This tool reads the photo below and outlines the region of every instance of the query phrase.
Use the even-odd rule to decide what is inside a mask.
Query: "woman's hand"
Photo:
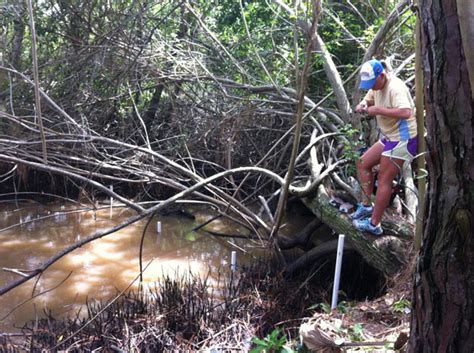
[[[364,100],[363,100],[356,106],[355,111],[358,113],[367,113],[368,109],[368,105],[366,101]]]

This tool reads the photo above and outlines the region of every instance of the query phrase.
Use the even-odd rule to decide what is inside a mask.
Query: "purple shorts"
[[[382,154],[383,156],[411,161],[416,156],[417,152],[417,136],[405,141],[390,141],[383,138],[379,142],[383,144],[384,148]]]

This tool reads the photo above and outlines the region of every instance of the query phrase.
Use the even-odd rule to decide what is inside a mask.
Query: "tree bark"
[[[468,68],[468,72],[470,80],[471,90],[471,97],[474,98],[474,79],[474,20],[473,22],[474,14],[474,2],[471,0],[457,0],[457,13],[459,17],[460,26],[461,32],[462,42]]]
[[[153,95],[148,105],[148,107],[146,111],[145,110],[144,118],[147,124],[150,124],[154,119],[160,103],[161,98],[164,88],[164,84],[162,83],[158,83],[155,88]]]
[[[429,174],[429,186],[427,204],[427,222],[423,236],[422,245],[415,278],[409,352],[443,352],[470,353],[474,351],[474,245],[472,211],[474,203],[474,165],[472,148],[473,144],[473,103],[466,59],[463,49],[456,0],[421,0],[419,8],[422,28],[422,56],[424,72],[424,93],[426,113],[427,141],[429,155],[427,159]]]

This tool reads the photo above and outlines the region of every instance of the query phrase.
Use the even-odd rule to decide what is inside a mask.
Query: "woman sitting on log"
[[[363,193],[362,201],[357,207],[356,211],[350,216],[356,229],[377,235],[381,235],[383,231],[380,224],[382,216],[389,203],[392,192],[392,183],[394,179],[401,170],[405,161],[411,162],[417,152],[417,128],[414,113],[414,104],[408,89],[402,80],[389,73],[379,60],[371,60],[363,64],[360,73],[361,80],[358,88],[368,90],[365,97],[356,107],[356,112],[363,113],[376,117],[378,127],[382,137],[365,152],[358,161],[356,165],[358,173],[358,177]],[[373,206],[370,200],[374,187],[373,167],[379,164],[378,185]]]

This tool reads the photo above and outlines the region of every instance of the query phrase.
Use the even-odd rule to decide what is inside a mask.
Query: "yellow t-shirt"
[[[398,77],[387,74],[387,82],[382,90],[369,90],[364,99],[371,105],[380,106],[387,108],[409,108],[413,111],[411,117],[407,119],[399,119],[380,115],[376,115],[377,123],[381,131],[382,137],[391,141],[405,141],[416,136],[417,132],[414,103],[407,86]]]

